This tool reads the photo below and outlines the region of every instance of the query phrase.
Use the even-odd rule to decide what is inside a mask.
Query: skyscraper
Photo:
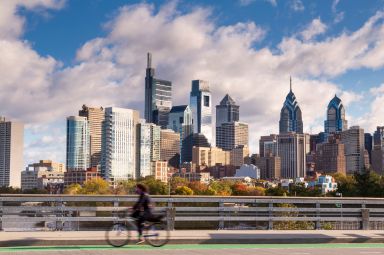
[[[365,144],[365,148],[367,151],[369,155],[369,163],[372,164],[372,158],[373,142],[373,137],[371,133],[366,133],[364,134]]]
[[[290,91],[286,97],[286,99],[280,113],[279,130],[280,134],[290,132],[295,132],[299,134],[303,134],[303,128],[302,113],[295,96],[293,92],[292,91],[292,82],[290,78]]]
[[[231,97],[227,94],[226,95],[221,101],[220,104],[216,106],[216,127],[221,126],[222,123],[227,123],[237,121],[239,121],[239,108],[240,108]]]
[[[372,152],[372,167],[374,171],[383,176],[384,172],[384,126],[380,126],[382,127],[377,127],[377,129],[374,133],[373,140],[373,144],[374,144]]]
[[[143,122],[139,124],[138,123],[137,132],[138,130],[137,137],[138,140],[137,145],[141,145],[136,149],[138,150],[137,159],[137,169],[136,177],[143,177],[155,174],[153,168],[154,166],[153,161],[160,161],[160,127],[152,123],[147,123]]]
[[[339,173],[346,174],[346,164],[345,149],[345,145],[341,143],[340,138],[334,136],[330,136],[328,143],[321,143],[317,144],[316,152],[315,157],[315,165],[316,171],[326,174],[334,173],[338,172]]]
[[[104,110],[102,107],[98,108],[90,107],[83,105],[81,110],[79,112],[79,116],[86,117],[88,121],[89,125],[90,143],[90,167],[96,167],[100,166],[101,156],[101,151],[102,129],[102,123],[104,120]]]
[[[278,135],[278,155],[281,161],[281,178],[288,178],[305,177],[306,167],[306,155],[309,151],[310,148],[309,143],[309,135],[305,134],[299,134],[292,132]]]
[[[3,117],[0,116],[0,187],[4,186],[21,187],[21,173],[23,166],[24,131],[24,125],[21,123],[12,121],[8,121]]]
[[[207,81],[199,80],[192,80],[192,89],[190,95],[190,106],[192,111],[193,119],[193,129],[195,133],[201,133],[207,138],[208,142],[212,145],[213,140],[212,113],[211,92],[210,94],[209,84]]]
[[[272,156],[277,156],[278,154],[278,142],[277,135],[273,134],[272,134],[268,136],[261,136],[259,142],[259,149],[260,157],[266,157],[271,155]]]
[[[248,124],[247,123],[237,122],[233,122],[229,123],[224,123],[219,127],[216,128],[216,135],[217,139],[216,143],[217,147],[221,148],[224,150],[232,150],[237,147],[240,146],[249,146],[248,128]]]
[[[133,179],[137,178],[136,174],[137,154],[137,125],[139,121],[139,112],[135,110],[113,107],[105,108],[105,120],[103,124],[102,153],[102,159],[101,170],[103,177],[113,183],[123,180]]]
[[[327,109],[327,120],[324,122],[325,132],[327,134],[335,133],[344,131],[348,129],[347,121],[345,118],[345,109],[340,98],[335,95],[333,99],[329,102]]]
[[[169,115],[169,119],[168,128],[180,133],[181,158],[181,163],[186,162],[190,162],[192,159],[193,134],[193,130],[192,111],[188,105],[182,105],[178,106],[173,106],[171,110]]]
[[[89,125],[88,121],[86,117],[76,116],[71,116],[67,118],[67,136],[66,159],[66,165],[68,171],[86,171],[90,166],[90,144]]]
[[[147,65],[145,81],[145,118],[148,123],[154,123],[162,127],[162,128],[166,128],[168,123],[168,115],[171,109],[172,105],[172,82],[155,78],[155,70],[152,66],[152,57],[151,53],[147,53]]]
[[[180,165],[180,133],[174,131],[170,129],[163,129],[160,133],[161,138],[160,139],[160,160],[165,161],[167,161],[169,166],[173,167],[178,169]]]
[[[364,169],[364,152],[365,148],[364,139],[364,130],[358,126],[354,126],[349,129],[341,132],[341,141],[345,146],[346,168],[346,174],[352,174],[356,172],[362,172]]]

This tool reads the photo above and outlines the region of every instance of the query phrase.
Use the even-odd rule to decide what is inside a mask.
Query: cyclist
[[[136,219],[136,221],[138,232],[138,240],[136,244],[140,244],[144,242],[142,235],[144,224],[145,221],[149,221],[154,218],[152,211],[150,199],[147,187],[142,184],[137,184],[136,187],[136,192],[139,196],[138,200],[132,208],[133,212],[130,216]]]

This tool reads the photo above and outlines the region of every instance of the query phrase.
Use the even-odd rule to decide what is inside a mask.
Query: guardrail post
[[[220,216],[219,224],[219,229],[224,229],[225,226],[224,221],[224,204],[223,200],[220,200],[219,205],[219,218]]]
[[[55,230],[63,230],[64,226],[63,220],[62,219],[63,215],[62,211],[63,201],[59,200],[55,206],[56,208]]]
[[[362,215],[362,229],[365,230],[369,230],[370,228],[369,224],[370,218],[370,214],[369,209],[365,208],[364,207],[361,211]]]
[[[319,202],[317,202],[316,205],[316,216],[317,220],[316,218],[315,229],[317,230],[321,228],[320,215],[320,210],[319,210],[321,206]]]
[[[116,218],[119,218],[119,209],[118,211],[119,207],[119,200],[117,199],[118,200],[114,200],[113,205],[114,209],[113,210],[112,216]],[[125,218],[125,215],[124,216]]]
[[[173,231],[175,227],[175,217],[176,211],[174,207],[173,206],[172,200],[168,200],[167,207],[167,212],[166,210],[167,216],[167,226],[168,230]]]
[[[273,228],[273,218],[272,220],[273,214],[273,202],[270,202],[268,208],[269,208],[268,213],[269,217],[268,226],[268,230],[272,230]]]
[[[3,203],[4,202],[0,201],[0,209],[1,207],[0,212],[0,231],[4,229],[3,228],[2,226],[3,224],[3,209],[4,211],[3,207]]]

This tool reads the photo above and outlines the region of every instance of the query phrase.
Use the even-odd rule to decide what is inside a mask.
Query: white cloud
[[[333,77],[352,69],[363,68],[378,68],[384,65],[382,54],[384,31],[382,23],[384,14],[379,12],[355,32],[343,34],[317,42],[297,39],[296,36],[285,38],[278,45],[278,54],[267,47],[253,47],[264,38],[265,31],[253,22],[241,23],[225,26],[217,26],[212,20],[210,11],[203,8],[196,8],[189,12],[180,13],[174,3],[164,6],[157,12],[152,5],[142,4],[122,7],[116,16],[105,25],[107,35],[88,41],[77,52],[77,64],[63,68],[55,59],[38,55],[27,42],[12,39],[2,39],[0,45],[0,100],[3,106],[2,114],[22,120],[29,124],[28,132],[33,133],[33,138],[28,143],[27,160],[51,157],[55,160],[64,160],[65,143],[44,143],[43,135],[50,136],[65,137],[64,128],[66,116],[76,114],[82,104],[98,106],[109,106],[113,105],[143,110],[145,64],[147,51],[151,51],[157,76],[173,81],[174,104],[187,104],[191,79],[204,79],[211,82],[211,88],[215,105],[228,92],[241,107],[241,119],[250,123],[251,148],[256,151],[260,135],[277,132],[279,113],[285,97],[289,89],[289,76],[293,75],[294,90],[303,112],[305,130],[309,131],[311,127],[322,127],[326,106],[335,93],[339,94],[346,105],[360,99],[355,93],[343,91],[335,84],[327,81],[327,77]]]
[[[302,1],[300,0],[291,0],[290,4],[290,8],[295,11],[298,12],[304,11],[305,9],[305,7]]]
[[[19,8],[24,8],[30,11],[40,11],[46,9],[59,9],[64,6],[65,0],[2,0],[0,3],[0,38],[5,39],[13,39],[18,37],[22,34],[24,26],[25,20],[23,17],[18,14]]]
[[[378,126],[384,126],[384,120],[382,116],[384,116],[384,109],[383,105],[384,99],[384,84],[379,85],[370,89],[370,95],[367,95],[367,98],[370,98],[370,105],[369,103],[370,108],[367,114],[364,115],[357,118],[356,123],[358,124],[365,129],[365,132],[372,132],[377,129],[375,128]]]
[[[258,0],[239,0],[241,6],[247,6],[251,4],[256,1]],[[273,7],[277,6],[277,0],[262,0],[269,3],[273,6],[275,6]]]
[[[331,8],[335,18],[334,19],[334,23],[336,24],[342,21],[344,18],[345,13],[343,12],[338,12],[337,9],[337,5],[339,4],[340,0],[335,0],[332,2],[332,6]]]
[[[304,31],[301,32],[301,35],[303,39],[307,41],[312,39],[316,36],[322,34],[327,30],[327,26],[323,23],[321,22],[320,18],[319,18],[312,20],[312,21],[307,27]]]

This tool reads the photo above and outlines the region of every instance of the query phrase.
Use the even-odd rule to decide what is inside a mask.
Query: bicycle
[[[165,215],[160,215],[155,217],[154,221],[148,221],[144,222],[143,235],[145,242],[154,247],[160,247],[168,243],[170,235],[165,217]],[[106,239],[109,244],[115,247],[121,247],[127,245],[131,239],[131,232],[133,231],[137,232],[136,219],[129,217],[124,217],[125,220],[122,222],[115,222],[112,226],[106,233]]]

